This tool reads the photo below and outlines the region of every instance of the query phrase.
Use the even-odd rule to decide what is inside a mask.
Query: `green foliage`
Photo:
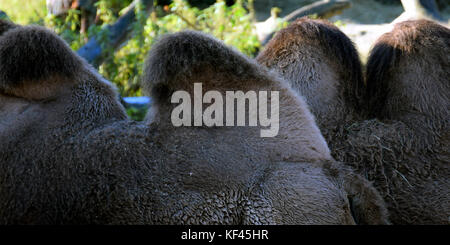
[[[139,108],[129,107],[131,108],[127,108],[126,111],[128,115],[131,119],[136,121],[140,121],[144,120],[145,116],[147,112],[147,109],[145,108]]]
[[[238,1],[230,7],[226,6],[225,1],[220,0],[206,9],[201,10],[191,6],[184,0],[175,0],[168,6],[158,7],[147,17],[141,6],[136,9],[136,21],[133,26],[133,31],[132,38],[118,50],[111,50],[107,58],[99,68],[100,73],[114,82],[118,87],[122,95],[127,96],[142,96],[139,85],[139,80],[142,73],[142,66],[147,53],[156,39],[163,34],[175,32],[186,29],[192,29],[202,31],[210,34],[222,40],[226,43],[235,47],[244,53],[250,56],[254,55],[258,49],[260,45],[254,30],[252,14],[245,8],[248,2]]]
[[[227,44],[234,46],[245,54],[251,56],[256,52],[259,47],[259,42],[254,31],[253,20],[253,12],[247,11],[245,7],[252,5],[252,1],[246,2],[239,0],[232,6],[227,7],[225,1],[220,0],[206,9],[201,10],[189,7],[185,1],[179,0],[174,0],[170,7],[170,14],[161,19],[160,25],[164,27],[170,32],[189,28],[202,31],[213,35],[222,40]]]
[[[46,1],[44,0],[0,0],[0,10],[5,11],[8,16],[16,23],[21,24],[27,24],[31,23],[42,24],[42,20],[47,13],[46,6]]]
[[[118,49],[113,49],[107,46],[109,36],[104,27],[115,22],[123,11],[132,1],[104,0],[98,0],[95,5],[97,9],[97,22],[89,27],[86,33],[80,33],[81,11],[72,9],[63,16],[47,15],[43,20],[43,24],[52,29],[68,42],[72,49],[76,50],[83,46],[91,37],[96,36],[105,51],[103,63],[99,67],[99,72],[106,78],[116,84],[122,96],[142,96],[139,81],[142,74],[142,67],[147,53],[158,36],[186,29],[193,29],[208,33],[235,47],[247,55],[252,56],[256,53],[260,46],[258,39],[254,30],[252,0],[238,0],[233,6],[227,6],[224,0],[219,0],[208,8],[200,9],[190,6],[186,0],[175,0],[168,6],[155,6],[154,10],[149,16],[141,6],[136,6],[136,20],[133,25],[131,38]]]

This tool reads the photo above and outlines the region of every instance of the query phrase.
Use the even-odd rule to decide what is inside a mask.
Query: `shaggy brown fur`
[[[395,157],[393,172],[397,177],[397,182],[401,182],[405,186],[404,190],[393,190],[389,202],[398,207],[406,206],[395,217],[399,223],[433,223],[450,224],[450,218],[450,68],[450,29],[431,21],[423,20],[407,21],[396,25],[393,31],[382,36],[376,43],[369,58],[367,68],[367,87],[369,100],[369,112],[384,122],[401,125],[401,129],[390,127],[397,139],[399,152]]]
[[[382,199],[370,184],[356,175],[350,170],[336,164],[329,164],[330,156],[321,136],[317,132],[313,120],[302,99],[294,95],[291,90],[285,87],[284,82],[241,55],[209,37],[190,32],[186,32],[165,37],[153,47],[146,65],[146,72],[147,90],[152,91],[154,98],[159,94],[170,94],[176,90],[182,89],[192,92],[192,83],[201,81],[205,91],[212,89],[220,91],[232,90],[255,91],[265,90],[280,91],[280,131],[277,137],[252,140],[245,142],[257,149],[259,153],[249,153],[248,156],[264,153],[270,161],[307,162],[315,162],[319,159],[327,159],[324,168],[326,173],[333,173],[334,178],[340,179],[353,207],[357,222],[363,224],[387,224],[387,214]],[[314,189],[320,186],[316,183],[306,184],[308,180],[300,180],[295,171],[290,170],[290,164],[284,163],[289,171],[283,170],[284,174],[277,177],[283,184],[274,184],[274,186],[288,186],[299,181]],[[250,128],[242,129],[227,130],[227,139],[231,142],[254,138],[259,130],[254,131]],[[156,101],[160,118],[169,118],[174,105],[168,103],[168,97],[163,97]],[[277,192],[280,198],[277,202],[284,199],[285,194],[297,199],[296,194],[287,194],[288,190],[282,189],[265,190],[266,193]],[[288,212],[289,207],[285,206],[282,212]],[[171,124],[164,127],[172,128]],[[322,152],[318,156],[315,152]],[[306,204],[303,208],[308,209]]]
[[[166,36],[154,45],[146,63],[144,84],[153,95],[155,103],[145,123],[129,121],[111,85],[77,56],[55,35],[41,28],[33,27],[19,27],[2,34],[0,41],[0,224],[72,224],[77,223],[130,224],[351,224],[355,221],[362,223],[386,223],[383,206],[363,207],[368,203],[378,203],[382,200],[365,181],[332,160],[326,144],[301,98],[294,95],[278,78],[247,58],[212,38],[196,32],[184,32]],[[280,132],[275,138],[259,138],[260,127],[174,127],[169,120],[173,106],[169,99],[172,91],[183,89],[191,92],[194,82],[202,82],[205,90],[280,90]],[[25,64],[29,66],[19,72],[16,67]],[[49,89],[38,88],[35,83]],[[350,204],[355,214],[352,218]]]
[[[348,117],[360,112],[362,105],[361,101],[364,96],[364,84],[358,55],[350,39],[336,27],[326,20],[314,20],[304,17],[293,22],[286,28],[279,31],[255,60],[269,68],[275,70],[285,78],[293,89],[304,96],[312,112],[318,120],[320,128],[327,128],[338,123],[349,119]],[[352,107],[346,107],[347,113],[337,113],[337,108],[344,108],[344,104]],[[348,81],[340,84],[336,81]],[[323,123],[328,125],[320,125]]]
[[[342,41],[335,42],[332,38],[323,38],[324,34],[330,36],[337,29],[318,21],[304,19],[293,24],[283,31],[302,34],[302,29],[313,29],[326,28],[315,36],[308,35],[296,36],[292,40],[276,39],[270,41],[281,43],[269,45],[257,59],[285,76],[296,92],[311,95],[318,94],[315,103],[309,103],[313,112],[320,111],[329,104],[335,105],[332,110],[327,110],[327,115],[318,114],[317,121],[329,144],[333,156],[338,160],[343,161],[371,180],[387,202],[391,221],[396,224],[448,224],[450,215],[449,126],[449,36],[449,29],[428,21],[407,22],[397,25],[392,32],[381,37],[372,51],[367,70],[367,92],[360,92],[361,79],[347,79],[340,73],[361,74],[350,69],[349,63],[359,63],[357,56],[352,43],[345,40],[346,46],[341,46]],[[319,67],[303,54],[316,49],[324,64]],[[358,94],[368,93],[370,100],[370,110],[365,109],[364,102]],[[288,54],[283,57],[303,57],[292,62],[287,58],[276,58],[274,54],[281,51]],[[312,79],[318,73],[333,74],[328,77]],[[365,115],[376,115],[379,119],[364,120]],[[333,57],[346,57],[349,61],[333,60]],[[340,55],[334,55],[338,46],[344,52]],[[355,96],[354,101],[347,99],[349,94]],[[321,94],[332,95],[328,100]],[[289,42],[303,44],[293,46]],[[351,51],[355,55],[344,55]],[[277,66],[286,62],[287,66]],[[348,40],[342,33],[341,38]],[[364,111],[357,111],[358,106]],[[354,69],[360,68],[355,64]]]
[[[10,29],[0,42],[0,88],[2,92],[11,95],[33,99],[43,99],[58,95],[65,86],[61,86],[62,82],[70,84],[81,71],[82,61],[76,57],[68,46],[55,34],[49,32],[47,37],[43,38],[41,33],[44,31],[42,27],[22,27]],[[35,64],[43,64],[42,66]]]
[[[392,32],[385,34],[378,39],[371,53],[367,66],[367,88],[370,101],[370,111],[372,115],[381,119],[403,119],[406,123],[411,115],[423,116],[423,118],[433,119],[437,123],[442,122],[449,119],[450,94],[448,93],[450,86],[450,29],[425,19],[418,21],[407,21],[396,25]]]

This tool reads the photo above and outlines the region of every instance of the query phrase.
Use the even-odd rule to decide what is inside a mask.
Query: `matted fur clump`
[[[146,62],[144,84],[156,101],[145,122],[133,122],[128,119],[113,87],[69,49],[61,39],[45,29],[33,27],[16,27],[0,36],[0,132],[0,223],[5,224],[355,224],[388,224],[382,199],[368,182],[331,158],[328,148],[303,100],[283,85],[283,81],[254,62],[211,37],[197,32],[185,32],[164,36],[152,49]],[[190,88],[195,82],[205,82],[205,88],[221,91],[236,88],[245,91],[276,90],[280,92],[280,129],[277,137],[261,139],[258,127],[174,127],[170,120],[171,109],[176,105],[170,103],[171,91]],[[27,85],[39,83],[39,89],[30,89]],[[24,60],[12,60],[10,54],[16,57]]]
[[[450,75],[449,70],[449,29],[431,21],[419,20],[397,24],[393,31],[382,36],[376,43],[369,58],[366,75],[367,83],[364,94],[368,95],[367,100],[361,100],[356,96],[354,100],[345,99],[350,94],[358,94],[360,89],[354,86],[354,82],[340,75],[342,72],[355,73],[347,70],[348,66],[338,59],[333,62],[331,54],[342,45],[322,36],[327,34],[316,35],[317,40],[322,37],[322,41],[297,41],[310,37],[296,37],[292,42],[302,42],[302,45],[292,46],[287,45],[285,40],[273,39],[267,49],[259,56],[268,57],[265,53],[283,52],[287,53],[284,57],[295,56],[299,57],[324,42],[329,42],[318,49],[326,50],[319,58],[334,63],[327,67],[311,65],[311,60],[298,59],[281,68],[270,67],[281,73],[299,94],[318,94],[312,103],[308,103],[316,114],[317,121],[322,132],[327,140],[333,155],[337,160],[342,161],[373,182],[386,201],[391,221],[395,224],[448,224],[450,211],[449,116]],[[303,19],[300,23],[306,22],[309,24],[293,24],[283,31],[301,35],[301,30],[308,26],[316,26],[316,29],[325,28],[324,33],[336,31],[334,27],[324,26],[321,22]],[[274,56],[273,60],[263,60],[263,64],[278,63],[288,63]],[[347,50],[355,53],[346,57],[358,63],[354,48],[347,46]],[[277,42],[282,43],[285,48],[271,51],[271,47],[277,47]],[[316,74],[329,74],[325,79],[315,79]],[[358,112],[356,101],[360,101],[363,110]],[[332,105],[333,110],[326,110],[324,116],[322,108]],[[334,95],[328,97],[320,96],[320,94]]]

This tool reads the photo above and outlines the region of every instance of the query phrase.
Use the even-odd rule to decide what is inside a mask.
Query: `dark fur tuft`
[[[360,109],[361,99],[364,98],[364,84],[362,74],[361,66],[358,54],[351,40],[341,31],[331,23],[325,20],[314,20],[307,17],[303,17],[293,22],[286,28],[279,31],[272,40],[268,43],[263,51],[257,58],[258,62],[270,67],[276,62],[286,56],[286,51],[291,52],[297,52],[301,55],[301,50],[313,47],[321,51],[326,59],[330,59],[330,63],[335,65],[334,70],[338,74],[341,81],[345,81],[339,89],[339,94],[343,95],[344,99],[348,104],[353,106],[358,110]]]
[[[143,86],[156,100],[165,100],[173,91],[180,90],[190,91],[193,85],[192,82],[202,82],[204,86],[209,86],[210,88],[238,87],[243,85],[235,81],[241,81],[255,74],[255,64],[242,54],[228,47],[220,41],[203,33],[192,31],[183,31],[178,33],[165,35],[158,42],[153,45],[148,57],[144,69]]]
[[[16,28],[7,32],[0,37],[0,89],[6,91],[10,91],[20,87],[39,84],[44,80],[56,76],[70,79],[74,78],[82,65],[82,61],[68,46],[62,39],[52,32],[44,28],[35,26],[31,27],[26,27]]]
[[[407,21],[396,24],[392,31],[381,36],[377,41],[372,50],[368,61],[366,74],[367,80],[367,91],[371,115],[381,118],[389,117],[390,114],[396,113],[400,110],[405,111],[411,111],[411,107],[422,112],[419,108],[426,105],[433,107],[429,101],[429,93],[422,88],[432,89],[434,85],[449,88],[449,83],[444,81],[450,76],[448,69],[450,62],[450,29],[429,20],[418,20],[416,21]],[[411,82],[415,81],[414,91],[410,90],[409,92],[414,93],[415,98],[409,100],[403,96],[396,94],[405,84],[401,85],[398,81]],[[388,101],[394,94],[398,97],[396,101],[402,100],[402,107],[396,111],[390,106]],[[410,105],[409,102],[420,103],[423,105]],[[434,91],[436,97],[440,91]],[[447,72],[442,76],[441,72]],[[439,90],[446,90],[441,87]],[[409,69],[406,73],[403,71]],[[434,77],[441,76],[436,79]],[[423,70],[426,72],[419,72]],[[441,85],[435,83],[442,83]]]

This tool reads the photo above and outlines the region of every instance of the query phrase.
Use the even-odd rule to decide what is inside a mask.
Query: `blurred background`
[[[144,60],[153,43],[160,35],[187,29],[199,30],[213,35],[251,57],[256,56],[258,52],[276,31],[284,27],[291,21],[303,16],[328,19],[335,24],[355,42],[364,63],[372,43],[383,33],[389,31],[394,23],[411,18],[425,18],[432,19],[446,25],[450,24],[450,0],[276,0],[123,0],[0,0],[0,18],[5,18],[22,25],[33,24],[45,26],[53,30],[66,40],[72,49],[98,69],[101,74],[117,86],[129,113],[134,118],[139,120],[146,111],[141,109],[149,102],[148,98],[128,98],[143,96],[139,84]]]

